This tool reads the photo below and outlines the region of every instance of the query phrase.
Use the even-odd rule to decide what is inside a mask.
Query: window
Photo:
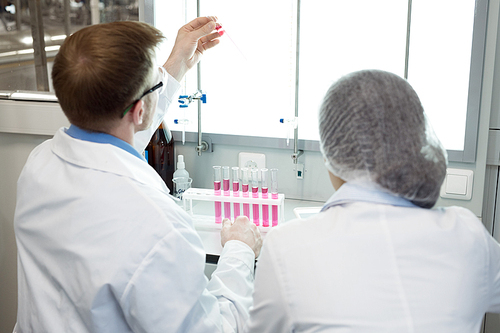
[[[461,1],[443,0],[437,1],[425,0],[413,1],[412,10],[408,79],[418,94],[437,135],[447,150],[464,150],[465,130],[469,93],[471,62],[471,56],[475,7],[475,0]]]
[[[283,137],[286,129],[280,122],[280,118],[291,118],[294,113],[295,66],[295,34],[296,20],[294,2],[289,0],[275,0],[271,1],[257,0],[246,2],[227,0],[204,0],[200,5],[200,16],[216,15],[226,31],[219,46],[205,55],[201,63],[201,88],[207,95],[207,103],[203,105],[202,122],[203,132],[250,136]],[[168,116],[171,129],[181,129],[184,125],[175,126],[173,120],[181,118],[190,120],[185,130],[197,132],[197,106],[195,102],[186,109],[181,110],[171,109]],[[191,2],[184,2],[188,6],[178,6],[184,1],[162,1],[162,12],[173,11],[183,18],[188,12],[188,21],[194,18]],[[176,32],[171,30],[170,22],[165,19],[159,20],[157,15],[156,20],[157,27],[169,35],[169,39],[174,39]],[[196,77],[191,74],[186,80],[182,94],[193,94],[196,90]],[[155,8],[158,16],[160,8]],[[161,52],[161,56],[165,57],[165,52]],[[180,18],[173,19],[178,23]]]
[[[299,61],[298,107],[299,121],[299,140],[318,140],[317,113],[323,97],[330,85],[341,76],[353,71],[370,68],[386,70],[404,77],[408,72],[408,79],[419,95],[436,133],[449,151],[450,160],[473,162],[475,158],[475,141],[478,115],[487,5],[487,0],[441,1],[425,0],[402,1],[398,0],[311,0],[303,1],[293,0],[257,1],[199,0],[201,15],[217,15],[227,32],[221,39],[221,45],[205,55],[200,65],[201,87],[207,94],[207,103],[202,106],[202,131],[210,133],[277,138],[286,138],[289,129],[279,119],[293,119],[295,110],[295,79],[297,54]],[[186,110],[171,110],[168,116],[172,130],[197,131],[197,106],[193,104]],[[192,0],[161,1],[163,7],[182,9],[182,23],[177,20],[177,27],[195,17],[196,3]],[[184,94],[192,94],[196,89],[196,76],[189,76],[186,81]],[[170,20],[157,21],[157,26],[164,31],[170,31]],[[189,125],[174,125],[173,118],[189,119]],[[298,53],[296,38],[298,25],[300,34]],[[297,26],[297,14],[301,19]],[[175,32],[169,36],[175,39]]]
[[[53,60],[65,38],[72,33],[92,23],[107,22],[122,20],[138,20],[139,9],[138,0],[61,0],[27,1],[15,0],[17,1],[0,1],[0,90],[13,91],[18,90],[53,91],[50,76]],[[37,44],[33,37],[34,33],[43,36],[43,44]],[[35,47],[40,47],[40,53],[35,52]],[[30,28],[33,23],[35,29]]]
[[[317,115],[324,96],[331,85],[342,76],[351,72],[366,69],[379,69],[391,72],[403,77],[405,66],[405,53],[407,22],[407,2],[398,0],[374,1],[370,0],[338,1],[306,0],[301,2],[300,71],[299,94],[299,138],[310,140],[319,140]]]

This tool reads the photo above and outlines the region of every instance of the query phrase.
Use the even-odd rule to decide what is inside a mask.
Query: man
[[[160,31],[146,24],[137,22],[117,22],[87,27],[67,38],[55,59],[52,75],[55,92],[71,126],[59,130],[52,139],[41,144],[31,153],[18,181],[17,206],[14,220],[18,251],[18,332],[195,332],[238,331],[248,315],[252,292],[254,259],[259,253],[262,242],[258,230],[246,219],[237,219],[233,225],[225,219],[221,235],[224,248],[211,282],[204,275],[205,255],[202,244],[188,215],[175,204],[162,180],[146,162],[141,154],[176,92],[185,73],[197,63],[204,51],[218,45],[215,17],[203,17],[194,20],[180,29],[170,57],[159,70],[153,66],[154,50],[163,37]]]

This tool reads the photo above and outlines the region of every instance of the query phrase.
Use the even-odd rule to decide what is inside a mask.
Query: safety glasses
[[[159,83],[150,89],[143,93],[141,97],[137,100],[132,103],[131,105],[126,108],[122,115],[122,117],[124,117],[128,111],[132,108],[135,103],[136,103],[141,99],[148,94],[149,94],[162,87],[163,86],[163,82],[161,80]]]

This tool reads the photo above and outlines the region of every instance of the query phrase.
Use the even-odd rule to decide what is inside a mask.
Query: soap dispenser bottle
[[[174,179],[178,178],[179,180],[179,182],[188,182],[189,177],[189,173],[188,172],[185,168],[184,156],[182,155],[178,155],[177,168],[178,169],[174,172],[173,177]]]
[[[184,155],[178,155],[177,168],[173,175],[174,196],[180,199],[182,198],[182,193],[189,188],[190,188],[191,182],[188,171],[185,168]]]

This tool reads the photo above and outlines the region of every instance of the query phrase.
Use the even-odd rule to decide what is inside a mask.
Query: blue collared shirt
[[[143,155],[142,155],[132,146],[128,143],[112,135],[106,133],[94,132],[90,132],[82,129],[72,124],[68,128],[65,133],[76,139],[97,143],[106,144],[110,144],[122,149],[139,158],[146,161]]]
[[[381,190],[372,184],[365,184],[347,182],[342,185],[330,198],[321,209],[322,212],[334,206],[354,202],[365,202],[391,205],[405,207],[419,207],[405,199]]]

